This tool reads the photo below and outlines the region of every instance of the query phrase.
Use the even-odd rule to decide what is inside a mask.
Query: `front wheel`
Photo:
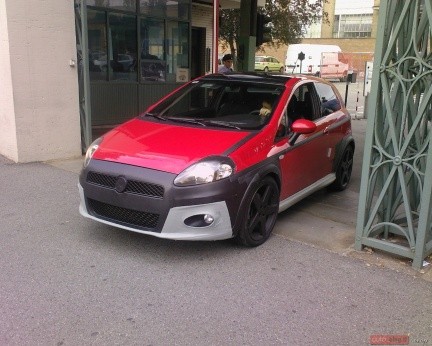
[[[264,68],[264,72],[267,73],[269,72],[269,68],[267,66]]]
[[[353,166],[354,149],[352,145],[348,145],[345,149],[342,156],[338,166],[336,170],[336,179],[330,187],[334,190],[339,191],[345,190],[350,180]]]
[[[243,221],[236,239],[241,245],[253,247],[261,245],[269,238],[273,229],[277,218],[279,207],[279,189],[275,180],[270,177],[266,177],[260,181],[254,188],[249,191],[246,197],[246,206],[243,217]]]

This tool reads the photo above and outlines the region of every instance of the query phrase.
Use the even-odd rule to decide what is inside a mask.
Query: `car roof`
[[[319,82],[325,84],[331,85],[333,84],[324,79],[310,75],[298,74],[271,73],[265,72],[238,72],[234,71],[234,72],[223,74],[218,74],[218,73],[206,75],[196,79],[202,81],[220,81],[249,82],[265,83],[269,84],[278,85],[286,85],[287,82],[292,79],[296,79],[302,81]]]
[[[300,76],[292,75],[278,74],[274,74],[255,72],[231,72],[233,73],[221,74],[211,74],[201,77],[200,80],[226,80],[242,82],[257,82],[264,83],[285,85],[290,79],[295,78]]]

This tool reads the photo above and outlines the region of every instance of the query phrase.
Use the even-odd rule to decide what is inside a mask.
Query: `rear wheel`
[[[353,166],[353,161],[354,149],[352,145],[348,145],[345,149],[336,171],[336,179],[330,187],[334,190],[339,191],[345,190],[350,180]]]
[[[284,73],[284,67],[281,67],[279,71],[280,73]]]
[[[274,179],[267,177],[262,180],[252,189],[250,191],[246,197],[246,206],[243,217],[243,222],[236,239],[240,244],[251,247],[263,244],[270,236],[275,224],[277,218],[279,207],[279,189]]]

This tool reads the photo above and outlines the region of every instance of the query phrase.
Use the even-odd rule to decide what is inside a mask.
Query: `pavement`
[[[351,111],[353,134],[356,144],[356,149],[354,157],[354,165],[350,185],[344,192],[330,192],[325,189],[317,192],[283,212],[279,216],[273,232],[276,235],[346,256],[357,258],[372,266],[384,267],[403,272],[432,282],[432,265],[427,265],[419,271],[412,268],[412,260],[366,247],[363,251],[355,251],[354,246],[357,212],[359,198],[361,167],[367,120],[363,118],[362,113],[354,115]],[[44,163],[52,166],[78,175],[82,167],[83,157],[70,158],[72,159],[49,161]],[[426,260],[431,263],[432,258]]]

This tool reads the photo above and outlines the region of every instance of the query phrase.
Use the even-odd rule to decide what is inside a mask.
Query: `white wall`
[[[16,128],[15,124],[12,83],[11,68],[9,53],[9,39],[7,21],[6,5],[4,1],[0,1],[0,84],[0,153],[17,162],[18,155],[17,150]]]
[[[0,154],[19,162],[42,161],[81,155],[77,68],[70,67],[68,62],[72,59],[76,60],[75,27],[73,0],[3,0],[0,6],[0,32],[2,37],[0,59],[2,64],[0,86],[7,94],[1,96],[1,105],[6,104],[6,108],[0,111]],[[6,13],[6,25],[3,17]]]

